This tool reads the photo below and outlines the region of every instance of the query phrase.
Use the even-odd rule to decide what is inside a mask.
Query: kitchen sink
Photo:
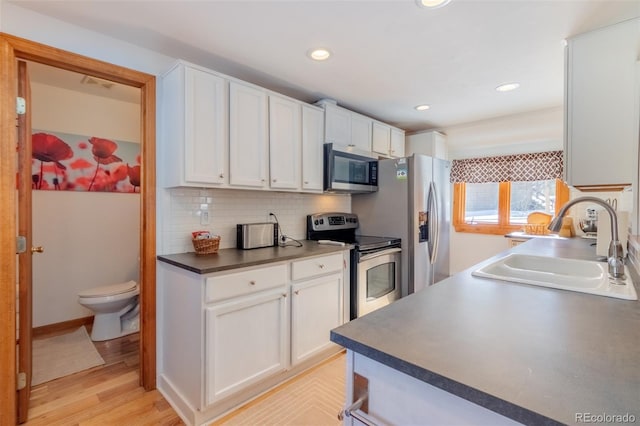
[[[504,281],[534,285],[558,289],[623,299],[630,300],[637,300],[637,295],[626,265],[625,270],[626,279],[622,280],[614,280],[609,278],[607,270],[607,262],[602,262],[521,254],[510,254],[472,272],[473,276],[495,279]]]

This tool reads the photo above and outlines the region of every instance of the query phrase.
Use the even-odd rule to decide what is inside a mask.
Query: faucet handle
[[[625,279],[624,266],[623,249],[621,243],[617,240],[612,240],[609,246],[607,263],[608,261],[608,272],[610,277],[616,279]]]

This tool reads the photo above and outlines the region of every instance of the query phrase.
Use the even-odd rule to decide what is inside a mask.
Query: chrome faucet
[[[623,249],[618,236],[618,222],[615,210],[608,204],[602,200],[595,197],[586,196],[574,199],[570,201],[562,207],[555,218],[551,222],[548,227],[549,231],[557,232],[560,230],[563,218],[571,207],[576,204],[583,202],[595,203],[602,206],[609,213],[611,225],[611,241],[609,245],[607,263],[608,261],[608,271],[610,278],[617,280],[625,280],[624,268]]]

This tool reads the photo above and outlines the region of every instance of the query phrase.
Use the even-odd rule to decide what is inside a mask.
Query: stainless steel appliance
[[[351,320],[388,304],[400,298],[401,261],[402,257],[401,239],[392,237],[387,237],[356,235],[356,231],[359,223],[357,215],[350,213],[320,213],[307,216],[307,239],[326,243],[337,242],[352,244],[350,268],[350,314]]]
[[[380,160],[378,169],[379,177],[379,190],[374,194],[360,194],[352,196],[352,211],[357,214],[360,222],[360,232],[399,236],[402,240],[403,255],[402,260],[402,297],[448,277],[449,273],[449,242],[451,209],[450,202],[449,162],[418,154],[409,157],[394,159]]]
[[[339,147],[332,143],[326,143],[324,146],[324,190],[328,192],[361,193],[376,192],[378,184],[378,174],[377,170],[378,164],[377,156],[375,156],[371,153],[355,149],[350,147],[346,148]]]
[[[249,249],[274,246],[278,244],[278,231],[276,223],[267,222],[265,223],[257,223],[237,224],[237,249]]]

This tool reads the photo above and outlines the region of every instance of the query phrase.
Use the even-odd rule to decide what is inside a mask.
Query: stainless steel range
[[[357,215],[350,213],[319,213],[307,216],[307,239],[328,242],[334,241],[352,244],[350,268],[350,315],[351,319],[361,316],[388,304],[395,300],[400,298],[401,266],[401,242],[400,238],[373,236],[357,235],[356,231],[359,223]]]

